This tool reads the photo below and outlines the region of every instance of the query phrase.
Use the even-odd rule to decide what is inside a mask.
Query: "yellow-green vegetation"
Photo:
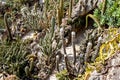
[[[67,70],[65,70],[61,71],[58,75],[57,73],[56,76],[58,79],[59,80],[70,80],[69,76],[68,78],[68,74]]]
[[[117,28],[112,28],[105,30],[106,33],[104,34],[108,37],[105,38],[105,42],[100,46],[99,57],[97,57],[95,61],[92,63],[86,63],[86,67],[87,65],[86,69],[85,74],[77,76],[79,77],[74,80],[87,80],[92,72],[95,70],[99,72],[98,73],[101,71],[105,64],[104,64],[106,60],[114,55],[116,51],[120,50],[119,44],[120,42],[120,36],[119,29]]]

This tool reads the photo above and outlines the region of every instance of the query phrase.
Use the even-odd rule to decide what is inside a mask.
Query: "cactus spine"
[[[11,17],[11,14],[7,12],[6,12],[4,16],[4,23],[7,30],[7,34],[10,41],[14,40],[13,39],[10,28],[8,23],[8,19],[7,21],[9,14]]]

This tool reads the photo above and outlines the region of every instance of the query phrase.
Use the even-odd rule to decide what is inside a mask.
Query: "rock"
[[[48,80],[59,80],[57,79],[55,74],[52,74]]]
[[[72,14],[72,18],[73,18],[85,15],[89,12],[95,8],[102,2],[104,1],[102,0],[78,0],[80,1],[76,4],[77,5],[73,7]]]
[[[117,52],[111,57],[107,60],[106,59],[107,65],[105,67],[107,68],[104,68],[108,70],[102,72],[105,72],[103,73],[97,73],[97,71],[93,71],[90,76],[89,79],[89,80],[120,80],[120,52],[119,51]],[[100,79],[98,79],[98,78],[99,78]]]
[[[109,72],[108,72],[106,80],[120,80],[120,67],[118,68],[111,67],[113,68],[109,69]]]

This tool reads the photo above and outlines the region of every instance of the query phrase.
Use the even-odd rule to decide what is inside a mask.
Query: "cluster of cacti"
[[[89,75],[85,73],[90,73],[90,71],[93,71],[93,68],[99,71],[99,65],[103,65],[105,60],[109,58],[114,52],[114,51],[119,50],[119,44],[118,46],[120,35],[116,30],[117,29],[112,29],[105,34],[109,34],[110,35],[103,35],[101,24],[97,18],[91,14],[87,14],[96,7],[100,0],[46,0],[38,3],[38,0],[35,0],[36,4],[29,4],[27,5],[28,0],[24,1],[25,0],[11,0],[15,3],[15,2],[19,2],[14,5],[15,8],[15,5],[21,9],[17,10],[16,8],[5,13],[4,18],[4,22],[9,42],[4,40],[3,42],[0,42],[0,73],[1,73],[5,72],[9,74],[13,74],[19,77],[20,79],[25,80],[37,80],[41,79],[43,80],[47,80],[52,73],[57,71],[59,73],[63,75],[63,76],[59,75],[61,76],[60,80],[69,79],[73,79],[79,76],[80,75],[86,79]],[[92,29],[86,30],[84,37],[86,37],[80,43],[80,49],[78,52],[75,45],[76,32],[78,31],[78,27],[80,27],[82,22],[83,23],[85,23],[85,16],[86,18],[86,25],[82,24],[82,26],[89,26],[88,21],[89,17],[93,19],[97,24],[99,28],[97,29]],[[106,2],[108,0],[105,0],[102,10],[102,15],[104,15],[105,14]],[[27,34],[31,34],[32,31],[33,33],[33,38],[30,38],[30,40],[24,38]],[[71,46],[72,51],[69,53],[67,52],[68,44]],[[18,5],[16,4],[20,3],[22,3],[25,2],[24,6],[21,5],[23,4]],[[9,22],[9,16],[12,22]],[[107,43],[103,43],[103,41],[108,41]],[[76,2],[77,2],[77,6],[74,6]],[[107,53],[111,53],[109,55],[105,54]],[[108,39],[112,38],[110,41]],[[79,33],[76,35],[79,36]],[[71,56],[72,54],[72,58],[71,60]],[[61,72],[63,69],[63,73]],[[107,36],[107,38],[103,38],[106,37]],[[32,1],[34,0],[29,0]],[[33,2],[28,2],[31,3]],[[92,24],[91,22],[90,25]],[[76,29],[77,26],[77,31]],[[83,76],[86,75],[88,76]]]
[[[41,56],[42,57],[38,56],[38,62],[39,60],[38,64],[39,74],[40,76],[39,77],[43,79],[44,79],[48,78],[51,73],[52,73],[55,68],[56,64],[55,61],[56,63],[56,56],[60,56],[61,53],[58,51],[60,49],[61,45],[59,38],[56,38],[57,35],[55,33],[55,26],[56,22],[55,24],[55,18],[53,17],[52,16],[51,23],[50,31],[46,31],[46,33],[44,37],[40,39],[39,45],[40,45]],[[43,76],[41,75],[46,74]]]
[[[60,30],[60,34],[62,41],[62,53],[64,56],[64,58],[66,69],[69,74],[69,77],[71,75],[75,77],[76,75],[77,77],[76,72],[77,71],[75,65],[76,67],[76,58],[77,60],[76,56],[75,43],[74,42],[75,36],[75,32],[73,32],[71,33],[72,37],[72,45],[73,51],[74,59],[72,63],[72,65],[68,58],[68,56],[66,50],[65,42],[64,33],[64,28],[61,28]],[[71,78],[73,78],[72,76]]]
[[[94,62],[96,58],[97,57],[98,57],[99,50],[102,43],[102,32],[99,33],[97,29],[94,29],[96,30],[86,31],[86,36],[85,34],[86,37],[84,41],[82,41],[82,44],[80,46],[80,54],[83,54],[84,56],[85,63],[86,62],[90,62],[90,61]]]
[[[77,56],[76,52],[74,40],[75,38],[75,32],[72,32],[71,34],[72,42],[71,40],[73,52],[73,58],[72,63],[68,58],[68,56],[66,50],[65,43],[64,32],[64,28],[61,28],[60,31],[60,33],[62,41],[62,49],[64,57],[65,64],[67,72],[68,72],[68,74],[69,78],[72,74],[73,77],[71,78],[74,78],[78,76],[79,74],[83,74],[84,73],[87,66],[86,63],[94,62],[95,60],[99,55],[100,45],[101,47],[102,41],[102,32],[98,33],[98,32],[97,28],[96,30],[90,30],[86,31],[85,37],[86,37],[82,42],[81,40],[80,51],[78,55]],[[59,68],[58,66],[57,68]]]

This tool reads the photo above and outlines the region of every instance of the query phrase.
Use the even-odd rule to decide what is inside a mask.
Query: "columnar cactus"
[[[63,13],[64,9],[63,11],[64,5],[64,0],[60,0],[60,7],[59,5],[60,9],[60,17],[62,21],[63,15],[64,11]]]
[[[66,68],[69,74],[73,74],[72,66],[71,66],[66,53],[65,55],[64,53],[64,57]]]
[[[75,66],[76,60],[76,55],[75,42],[75,32],[73,32],[71,33],[72,37],[71,35],[72,39],[72,45],[74,57],[73,63]]]
[[[59,28],[61,24],[60,14],[60,10],[61,9],[57,8],[57,21]]]
[[[70,0],[69,7],[69,18],[71,18],[72,10],[73,0]]]
[[[92,47],[92,43],[90,42],[88,42],[85,55],[85,62],[87,62],[87,58],[89,57],[90,51]]]
[[[63,53],[66,54],[65,44],[64,33],[64,28],[61,28],[60,30],[60,34],[62,41],[62,45]]]
[[[51,39],[53,37],[55,25],[55,19],[56,18],[52,17],[51,22],[51,32],[52,30],[51,35]]]
[[[4,14],[4,23],[7,30],[8,37],[10,41],[14,39],[13,38],[11,32],[10,27],[8,23],[8,22],[7,18],[8,20],[8,16],[11,16],[11,14],[7,12]]]
[[[62,41],[62,47],[63,51],[62,49],[63,53],[65,62],[66,68],[69,73],[70,73],[74,72],[72,70],[72,66],[71,66],[67,56],[65,44],[64,33],[64,28],[61,28],[60,31],[60,33]]]
[[[97,57],[98,57],[99,50],[102,43],[102,38],[101,35],[98,39],[95,51],[93,57],[92,55],[92,60],[93,62],[96,58]]]
[[[59,56],[57,54],[56,59],[56,68],[59,73]]]

